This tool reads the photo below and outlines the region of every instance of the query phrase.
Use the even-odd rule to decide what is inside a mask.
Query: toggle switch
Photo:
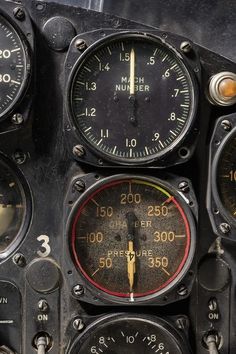
[[[44,332],[40,332],[34,337],[33,342],[34,348],[36,349],[37,353],[38,354],[46,354],[51,349],[53,341],[51,336],[48,333]]]
[[[11,350],[11,349],[4,345],[0,346],[0,354],[17,354]]]

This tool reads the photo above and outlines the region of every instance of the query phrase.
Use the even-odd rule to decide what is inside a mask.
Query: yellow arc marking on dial
[[[165,190],[161,187],[152,183],[146,181],[136,180],[132,180],[131,182],[133,183],[142,184],[153,187],[154,188],[160,191],[164,194],[169,198],[173,198],[173,196],[171,195]]]

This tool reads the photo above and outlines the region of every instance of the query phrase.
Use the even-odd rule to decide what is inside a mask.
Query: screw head
[[[13,156],[13,158],[17,164],[21,165],[22,164],[26,161],[26,157],[27,158],[25,153],[21,151],[16,151]]]
[[[85,41],[86,40],[81,39],[77,39],[74,44],[75,48],[80,51],[84,51],[87,47],[87,45]]]
[[[183,284],[181,285],[180,285],[177,291],[178,295],[182,296],[186,296],[188,294],[188,290],[186,286]]]
[[[208,303],[209,310],[212,311],[216,311],[218,307],[217,302],[218,301],[214,298],[211,298]]]
[[[187,318],[183,317],[179,317],[176,321],[176,324],[177,328],[182,329],[184,329],[188,327],[188,322]]]
[[[82,319],[80,318],[76,318],[73,322],[73,326],[75,330],[80,331],[85,327],[85,325]]]
[[[180,46],[180,50],[184,53],[187,54],[191,52],[192,48],[192,47],[191,43],[187,41],[183,41]]]
[[[84,145],[77,144],[79,145],[74,146],[73,149],[73,154],[78,157],[80,157],[84,155],[85,155],[85,150],[83,146]]]
[[[44,299],[40,299],[38,303],[38,309],[43,312],[46,312],[48,310],[49,306],[46,300]]]
[[[77,297],[81,297],[79,296],[83,295],[84,291],[84,289],[82,285],[78,284],[74,286],[72,290],[73,295]]]
[[[17,113],[12,116],[11,120],[13,124],[18,125],[22,124],[24,120],[22,115],[23,114]]]
[[[227,120],[223,120],[221,123],[222,128],[226,131],[230,131],[232,128],[231,122]]]
[[[189,185],[187,181],[181,181],[178,186],[179,190],[185,193],[189,192]]]
[[[13,13],[14,17],[19,20],[22,21],[25,19],[25,13],[22,7],[16,7],[15,9],[14,7]]]
[[[82,192],[85,190],[85,184],[83,180],[77,180],[74,185],[74,189],[79,192],[81,193]]]
[[[229,233],[231,228],[229,224],[225,223],[221,223],[219,227],[221,232],[225,234]]]
[[[26,264],[26,260],[24,256],[24,255],[21,254],[21,253],[17,253],[13,256],[13,260],[14,264],[15,264],[20,267],[24,267]]]

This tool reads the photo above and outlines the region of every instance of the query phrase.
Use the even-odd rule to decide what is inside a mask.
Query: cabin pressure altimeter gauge
[[[236,126],[235,113],[221,117],[217,120],[211,140],[209,159],[209,175],[208,184],[207,207],[210,219],[215,233],[219,234],[222,237],[235,237],[236,223]]]
[[[78,133],[91,150],[108,160],[118,163],[129,164],[146,163],[162,157],[179,145],[191,127],[195,116],[197,96],[194,77],[179,53],[170,46],[154,36],[145,34],[120,33],[101,40],[87,49],[79,59],[73,68],[68,89],[68,109],[74,125]]]
[[[72,255],[78,270],[90,285],[100,290],[109,297],[116,297],[120,301],[131,302],[149,298],[164,293],[178,283],[190,267],[195,247],[195,233],[193,217],[185,202],[168,184],[156,179],[151,179],[143,177],[131,177],[119,175],[103,180],[87,191],[74,208],[70,221],[70,238]]]
[[[69,354],[99,353],[110,354],[125,354],[123,353],[135,354],[139,353],[146,354],[190,354],[191,352],[186,342],[186,338],[182,337],[172,324],[163,319],[154,317],[154,316],[130,314],[115,314],[102,317],[89,326],[75,341],[69,351]]]
[[[213,182],[215,186],[215,198],[220,211],[231,223],[236,224],[236,128],[234,131],[225,138],[220,149],[216,157],[216,162],[214,166],[214,180]]]

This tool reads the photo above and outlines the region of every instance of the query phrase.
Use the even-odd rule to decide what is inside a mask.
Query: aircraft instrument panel
[[[158,26],[87,8],[82,3],[32,0],[13,1],[1,0],[0,7],[0,354],[153,354],[236,354],[235,294],[236,284],[236,64],[234,60],[203,45],[186,30],[185,34]]]

